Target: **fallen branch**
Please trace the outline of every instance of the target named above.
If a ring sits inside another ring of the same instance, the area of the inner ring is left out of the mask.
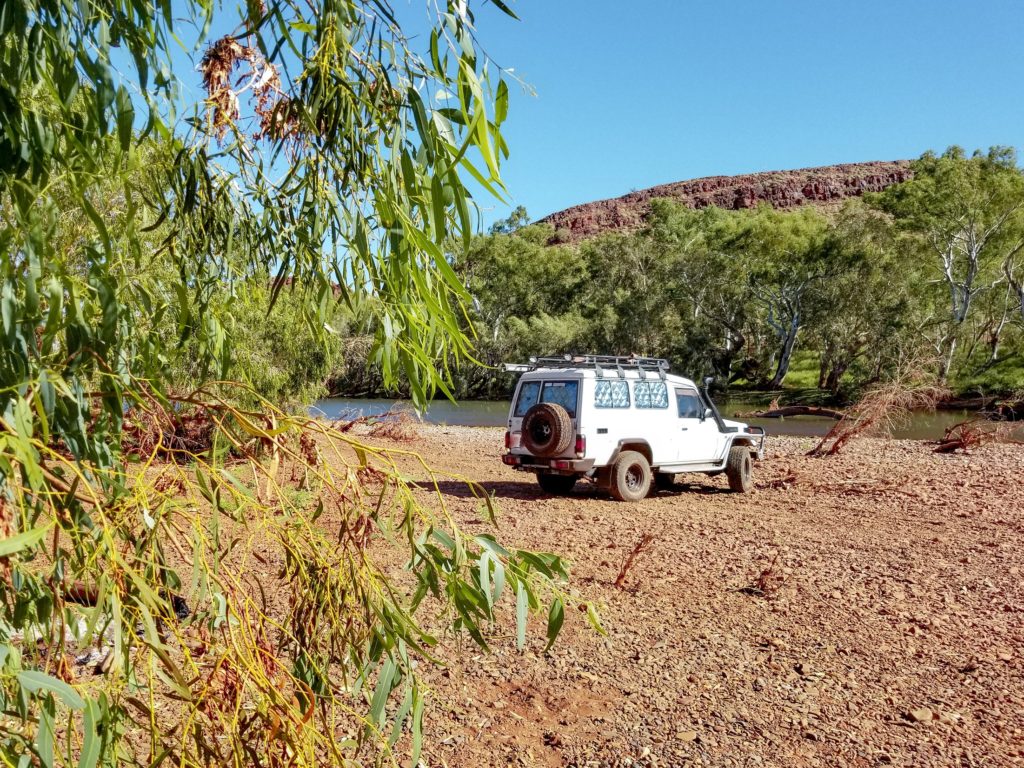
[[[792,405],[777,407],[769,410],[740,413],[734,415],[739,418],[782,418],[798,416],[812,416],[830,418],[837,420],[843,419],[845,413],[839,410],[815,406]]]
[[[943,438],[937,441],[933,453],[954,453],[958,450],[968,454],[971,449],[978,447],[986,443],[996,442],[1019,443],[1013,436],[1014,424],[1004,422],[994,422],[982,417],[977,417],[952,425],[946,429]]]

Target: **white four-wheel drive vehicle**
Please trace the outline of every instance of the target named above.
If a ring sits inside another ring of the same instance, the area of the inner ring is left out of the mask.
[[[696,472],[710,475],[726,473],[732,491],[747,492],[752,486],[752,461],[764,458],[765,438],[764,429],[722,419],[706,388],[702,392],[692,381],[668,372],[668,363],[663,359],[588,355],[534,358],[526,365],[506,365],[506,369],[522,373],[510,406],[504,463],[517,469],[536,473],[541,488],[552,493],[568,493],[580,477],[590,477],[620,500],[638,501],[648,495],[653,483],[667,487],[677,473]]]

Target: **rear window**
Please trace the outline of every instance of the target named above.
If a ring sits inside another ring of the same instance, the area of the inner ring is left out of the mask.
[[[515,417],[523,417],[530,408],[538,402],[543,402],[561,405],[572,418],[576,417],[579,384],[575,379],[566,381],[528,381],[522,383],[514,412]]]

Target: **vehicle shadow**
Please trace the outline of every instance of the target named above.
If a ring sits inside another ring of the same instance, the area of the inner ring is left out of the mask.
[[[471,486],[464,482],[451,480],[441,480],[436,483],[436,490],[443,495],[455,498],[479,498],[486,494],[497,499],[541,499],[552,498],[597,497],[610,498],[610,495],[601,491],[592,483],[583,481],[577,483],[574,489],[568,494],[554,494],[543,491],[535,481],[483,481]],[[730,493],[730,489],[698,483],[678,483],[667,489],[652,490],[647,498],[668,498],[693,494],[710,495]],[[412,484],[418,489],[430,492],[435,490],[435,485],[427,481],[422,481]]]
[[[718,486],[709,485],[698,482],[684,482],[673,484],[670,488],[653,491],[649,496],[658,497],[667,497],[694,494],[708,495],[725,494],[731,493],[731,489]]]
[[[547,498],[556,496],[542,490],[536,482],[496,481],[483,481],[470,485],[464,482],[451,480],[441,480],[436,483],[436,490],[446,496],[457,498],[480,498],[484,493],[495,498],[528,499],[536,499]],[[417,488],[430,492],[435,490],[435,484],[428,481],[414,483]]]

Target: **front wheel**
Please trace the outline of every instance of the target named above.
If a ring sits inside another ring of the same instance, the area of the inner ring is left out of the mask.
[[[537,479],[540,486],[546,493],[557,495],[565,495],[571,492],[575,485],[577,480],[576,476],[570,475],[556,475],[552,474],[538,473]]]
[[[746,493],[752,489],[752,470],[753,460],[748,446],[733,446],[730,451],[725,471],[728,479],[730,489],[735,492]]]
[[[652,474],[650,466],[645,456],[639,452],[631,451],[623,451],[617,458],[612,467],[611,478],[611,493],[617,500],[624,501],[637,502],[643,499],[648,495],[652,481]]]

